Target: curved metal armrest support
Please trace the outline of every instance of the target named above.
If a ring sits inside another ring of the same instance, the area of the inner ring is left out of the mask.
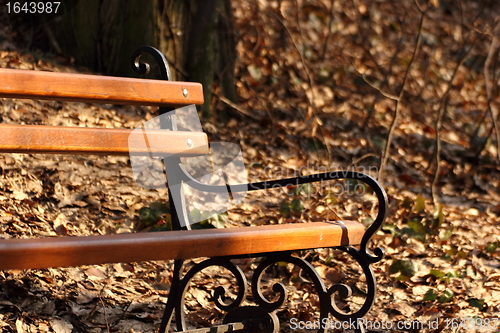
[[[373,250],[374,256],[367,252],[367,247],[368,243],[374,234],[381,228],[387,213],[388,199],[385,191],[375,179],[370,176],[363,173],[352,171],[335,171],[323,173],[290,178],[245,184],[230,185],[231,192],[239,192],[259,190],[290,186],[329,180],[351,179],[361,181],[368,185],[375,193],[378,200],[378,212],[374,221],[368,228],[363,236],[360,246],[361,253],[369,263],[374,263],[380,261],[384,253],[383,249],[377,248]],[[193,178],[187,173],[181,165],[181,170],[186,178],[185,181],[192,187],[198,190],[215,193],[222,193],[227,192],[228,186],[217,186],[204,184]]]
[[[345,179],[350,179],[362,181],[366,184],[375,192],[379,206],[377,215],[373,223],[367,229],[362,239],[360,246],[361,251],[366,255],[366,259],[370,262],[376,262],[382,259],[383,251],[381,248],[374,249],[375,256],[370,255],[367,251],[367,247],[368,243],[374,234],[381,228],[386,216],[388,203],[387,196],[384,190],[376,180],[370,176],[363,173],[351,171],[334,171],[325,173],[303,176],[279,180],[275,180],[264,182],[248,184],[248,190],[256,190],[272,188],[279,186],[301,185],[302,184],[321,181]]]

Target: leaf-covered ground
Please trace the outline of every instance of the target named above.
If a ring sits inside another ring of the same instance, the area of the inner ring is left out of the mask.
[[[217,118],[202,121],[212,141],[222,140],[240,144],[251,181],[273,179],[334,169],[363,171],[377,177],[386,156],[387,162],[379,176],[391,199],[387,224],[370,245],[386,248],[386,258],[374,267],[379,285],[378,299],[366,319],[375,323],[392,323],[390,332],[492,332],[497,331],[500,301],[500,263],[498,250],[500,203],[497,141],[491,114],[496,117],[499,108],[496,65],[498,58],[494,34],[500,7],[495,1],[450,1],[410,2],[355,0],[323,1],[233,1],[238,41],[237,87],[240,97],[235,118],[223,122]],[[134,184],[127,158],[116,157],[0,155],[0,232],[3,238],[100,234],[143,230],[137,211],[156,201],[165,199],[166,192],[144,190]],[[170,288],[171,262],[147,262],[71,268],[0,272],[0,323],[4,332],[155,332]],[[277,190],[249,195],[245,202],[229,212],[229,225],[269,224],[344,218],[369,223],[374,211],[373,198],[346,182],[309,188]],[[155,109],[4,99],[0,101],[3,123],[132,128],[155,116]],[[0,67],[76,72],[69,59],[28,49],[29,37],[5,26],[0,29]],[[267,276],[269,282],[279,280],[289,287],[290,306],[278,311],[283,331],[291,331],[290,320],[312,321],[317,317],[317,298],[303,276],[292,267],[278,267]],[[357,287],[348,302],[338,303],[348,310],[363,301],[363,277],[359,278],[359,268],[337,252],[323,250],[307,255],[328,284],[341,282]],[[196,311],[188,316],[190,323],[205,326],[221,318],[205,296],[218,285],[231,286],[231,275],[215,269],[197,278],[199,284],[188,292],[187,308]],[[397,329],[395,325],[412,321],[438,325],[429,329],[416,326]],[[249,276],[256,262],[240,261]],[[222,100],[214,99],[213,108],[228,107]],[[437,141],[441,149],[436,160]]]

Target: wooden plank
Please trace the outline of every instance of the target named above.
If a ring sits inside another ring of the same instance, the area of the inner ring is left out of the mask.
[[[208,140],[206,134],[202,132],[174,131],[160,130],[144,130],[141,135],[132,135],[129,143],[129,137],[133,130],[127,129],[68,127],[29,125],[20,125],[0,124],[0,152],[17,153],[43,153],[68,154],[129,155],[129,153],[136,155],[162,154],[178,154],[182,156],[194,156],[208,153]],[[147,143],[150,147],[146,147],[144,143],[144,135],[147,135]],[[189,138],[191,147],[187,146]]]
[[[7,69],[0,69],[0,97],[11,98],[46,99],[51,100],[72,101],[96,103],[179,107],[194,104],[204,104],[202,85],[198,83],[116,77],[79,74],[59,73],[27,70]],[[187,97],[183,92],[185,88],[187,92]]]
[[[352,221],[342,222],[321,222],[251,227],[181,231],[151,232],[147,233],[92,236],[31,239],[10,239],[0,240],[0,270],[76,266],[80,265],[159,260],[250,254],[255,254],[279,251],[340,246],[341,245],[358,245],[365,231],[363,224]]]

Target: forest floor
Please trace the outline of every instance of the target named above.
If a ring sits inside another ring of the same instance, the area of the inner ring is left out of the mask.
[[[240,98],[234,118],[201,120],[209,139],[239,143],[251,182],[333,170],[358,170],[378,177],[389,132],[392,141],[387,164],[380,178],[390,198],[387,223],[370,244],[370,248],[385,247],[386,257],[373,267],[380,288],[374,306],[365,318],[374,325],[372,332],[497,332],[500,325],[500,274],[499,225],[500,206],[498,152],[487,107],[499,108],[494,94],[488,94],[483,70],[492,40],[489,21],[467,21],[467,14],[472,17],[482,2],[468,2],[470,8],[456,7],[455,3],[443,1],[438,9],[431,5],[420,22],[421,12],[413,2],[398,3],[367,1],[233,1],[238,35],[237,87]],[[138,211],[154,202],[166,202],[165,190],[145,190],[135,184],[127,157],[63,156],[4,154],[0,155],[0,235],[4,238],[21,237],[104,234],[120,232],[147,232]],[[7,271],[0,273],[0,325],[3,332],[154,332],[158,326],[170,287],[172,262],[144,262],[41,270]],[[337,219],[353,219],[368,223],[377,206],[366,204],[371,195],[351,191],[349,182],[317,191],[286,189],[248,195],[244,202],[228,212],[228,226]],[[157,115],[151,108],[22,100],[0,99],[2,123],[134,128]],[[77,73],[69,58],[27,49],[28,40],[6,25],[0,29],[0,67]],[[315,292],[293,267],[279,267],[281,280],[289,289],[290,306],[277,311],[284,332],[309,330],[292,330],[291,320],[314,321],[318,314]],[[307,254],[328,285],[341,282],[353,286],[353,296],[339,305],[352,310],[363,301],[363,280],[358,267],[335,251],[318,250],[315,255]],[[222,317],[205,296],[218,285],[231,285],[232,277],[224,270],[208,270],[199,275],[187,296],[188,320],[193,325],[210,325]],[[246,274],[251,275],[256,260],[240,260]],[[436,132],[440,135],[439,169],[436,180]],[[227,105],[215,97],[213,109],[226,109]],[[390,132],[396,109],[400,111],[394,130]],[[489,14],[493,15],[500,9],[490,3]],[[440,110],[444,110],[441,126],[436,126]],[[414,51],[420,31],[419,48]],[[269,282],[278,279],[269,273]],[[386,330],[376,325],[393,326]],[[496,78],[496,66],[491,71]]]

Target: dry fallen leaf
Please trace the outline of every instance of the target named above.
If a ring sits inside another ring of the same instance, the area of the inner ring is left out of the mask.
[[[58,319],[54,319],[51,323],[52,329],[53,329],[55,333],[71,333],[73,330],[73,325],[70,323],[66,321]]]

